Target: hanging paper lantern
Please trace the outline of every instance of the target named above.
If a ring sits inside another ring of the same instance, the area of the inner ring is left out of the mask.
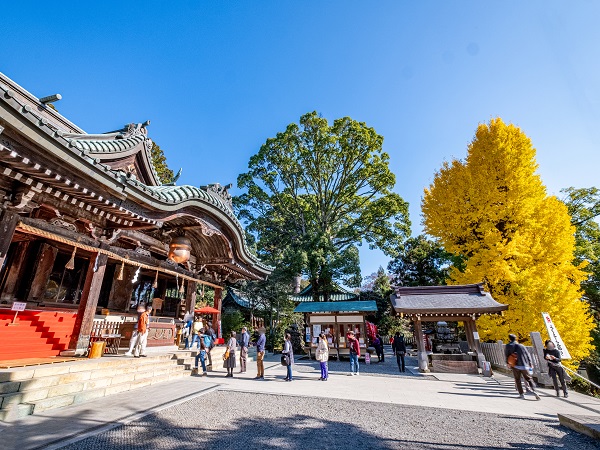
[[[191,253],[191,241],[184,236],[177,236],[172,239],[169,248],[168,258],[178,264],[184,263],[188,261],[190,257]]]

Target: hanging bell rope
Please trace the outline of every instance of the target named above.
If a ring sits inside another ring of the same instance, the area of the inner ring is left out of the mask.
[[[184,284],[183,279],[179,288],[179,292],[180,294],[184,294],[185,290],[184,292]]]
[[[67,263],[64,269],[73,270],[75,266],[75,258],[77,247],[74,247],[73,250],[71,257]]]
[[[153,289],[157,289],[158,287],[158,269],[156,272],[154,281],[152,287]]]
[[[117,275],[117,280],[121,281],[123,280],[124,272],[124,261],[122,261],[120,266],[119,271]]]

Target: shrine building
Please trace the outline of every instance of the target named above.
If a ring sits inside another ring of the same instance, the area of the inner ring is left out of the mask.
[[[161,183],[151,159],[152,141],[148,135],[149,122],[128,124],[120,130],[90,135],[0,72],[0,343],[0,360],[87,353],[94,321],[113,319],[124,324],[135,321],[137,304],[154,304],[149,346],[173,345],[177,320],[195,307],[197,287],[200,283],[215,289],[215,308],[220,311],[223,286],[237,281],[266,279],[271,270],[249,251],[242,226],[235,217],[227,187],[212,183],[202,187]],[[213,326],[219,333],[220,313],[213,316]]]

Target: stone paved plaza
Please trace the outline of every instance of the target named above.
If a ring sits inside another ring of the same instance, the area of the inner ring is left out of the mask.
[[[83,404],[51,410],[10,423],[0,423],[0,448],[9,450],[44,449],[270,449],[350,448],[357,449],[498,449],[503,448],[544,449],[549,448],[586,450],[598,448],[597,441],[560,426],[556,413],[599,415],[600,401],[574,392],[567,400],[554,398],[550,390],[541,389],[542,400],[517,400],[512,380],[498,373],[492,378],[470,375],[443,374],[421,375],[414,368],[414,360],[408,360],[410,371],[399,375],[394,360],[362,367],[359,377],[347,376],[349,361],[331,362],[330,381],[319,382],[318,363],[302,359],[294,365],[294,383],[284,382],[285,370],[279,363],[277,354],[267,359],[265,381],[254,379],[256,364],[252,361],[246,374],[236,373],[234,378],[224,378],[225,371],[212,372],[206,377],[188,377],[94,400]]]
[[[555,421],[449,410],[346,400],[217,391],[161,411],[66,447],[70,450],[87,449],[99,450],[140,449],[340,449],[454,449],[459,447],[469,449],[502,449],[506,448],[539,449],[555,448],[581,450],[598,448],[592,440],[559,427]]]

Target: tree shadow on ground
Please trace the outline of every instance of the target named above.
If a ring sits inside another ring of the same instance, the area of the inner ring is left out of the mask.
[[[214,392],[174,407],[157,412],[65,447],[67,450],[84,449],[104,450],[191,449],[290,450],[321,449],[386,450],[390,449],[447,450],[460,448],[468,450],[530,449],[537,450],[554,448],[579,450],[596,448],[592,440],[562,428],[552,421],[515,417],[504,417],[500,420],[496,415],[452,410],[442,411],[436,409],[329,399],[315,399],[308,401],[304,398],[259,394],[223,392]]]

